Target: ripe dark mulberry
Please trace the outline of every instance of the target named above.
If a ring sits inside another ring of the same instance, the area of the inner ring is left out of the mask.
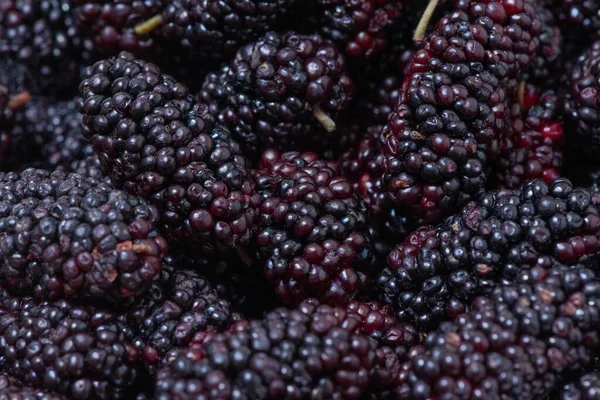
[[[292,32],[284,34],[270,32],[257,40],[241,48],[231,63],[217,72],[208,75],[198,96],[200,100],[209,104],[211,112],[219,122],[230,129],[235,138],[247,147],[250,152],[257,153],[260,146],[275,147],[282,150],[319,150],[328,132],[318,118],[324,117],[330,122],[325,122],[329,130],[335,129],[334,122],[338,113],[347,108],[354,95],[355,87],[346,72],[346,60],[331,42],[324,40],[318,35],[303,35]]]
[[[460,398],[465,399],[517,399],[526,400],[543,399],[560,388],[561,375],[570,371],[590,367],[600,347],[599,326],[599,305],[600,287],[597,275],[583,267],[533,271],[509,286],[497,288],[489,297],[481,297],[474,301],[469,312],[458,316],[451,322],[445,322],[436,330],[429,332],[424,345],[412,348],[409,361],[400,368],[394,392],[396,399]]]
[[[0,2],[0,57],[12,59],[25,65],[36,72],[32,75],[38,88],[44,91],[58,95],[65,95],[71,88],[75,87],[82,61],[88,58],[78,30],[70,13],[70,3],[66,0],[8,0]]]
[[[211,336],[198,345],[182,351],[172,358],[171,365],[157,373],[156,398],[162,400],[181,395],[181,399],[208,398],[334,398],[357,399],[368,393],[369,389],[382,390],[375,386],[376,377],[384,366],[380,365],[377,353],[378,342],[369,338],[368,332],[378,332],[381,342],[398,348],[418,343],[419,337],[411,328],[400,325],[386,323],[385,313],[366,305],[357,305],[348,311],[342,307],[319,306],[316,302],[306,301],[293,310],[280,308],[269,313],[261,320],[240,322],[224,333]]]
[[[567,77],[570,87],[570,93],[565,102],[565,111],[567,131],[567,144],[581,155],[587,155],[593,161],[600,150],[600,88],[599,84],[600,70],[600,41],[597,41],[580,57]]]
[[[513,104],[511,112],[512,117],[510,134],[501,140],[501,154],[493,163],[494,173],[490,178],[490,183],[493,188],[520,188],[526,182],[533,179],[542,179],[549,183],[560,175],[563,159],[563,124],[559,117],[562,111],[561,99],[552,90],[540,93],[539,89],[531,85],[526,85],[523,106],[518,103]]]
[[[148,366],[153,367],[159,365],[167,353],[179,347],[186,347],[196,332],[217,331],[227,329],[233,320],[229,302],[219,298],[217,293],[210,283],[196,271],[182,269],[175,257],[169,256],[164,260],[160,278],[153,286],[147,295],[142,296],[127,312],[127,319],[128,325],[136,329],[136,336],[133,343],[140,349],[144,360]]]
[[[0,288],[0,367],[27,385],[35,387],[40,390],[54,391],[72,399],[82,399],[101,398],[109,399],[130,398],[128,390],[136,381],[140,374],[139,352],[129,340],[130,330],[119,322],[118,315],[110,311],[79,306],[67,300],[62,300],[55,302],[38,302],[34,299],[13,297]]]
[[[22,295],[32,295],[44,299],[58,299],[64,297],[75,297],[104,302],[115,302],[148,289],[152,280],[159,272],[161,259],[167,249],[166,241],[154,233],[153,226],[157,212],[141,200],[115,189],[110,185],[82,175],[33,169],[28,169],[21,173],[0,173],[0,248],[0,280]]]
[[[313,153],[299,153],[291,152],[282,154],[272,150],[264,152],[260,164],[261,169],[256,172],[257,189],[263,199],[259,220],[260,228],[257,238],[257,243],[259,258],[266,261],[264,269],[266,277],[275,284],[275,289],[280,299],[286,303],[296,303],[310,297],[316,297],[330,303],[346,303],[365,287],[373,254],[369,238],[366,206],[353,191],[351,183],[340,175],[337,164],[321,160]]]
[[[475,296],[486,293],[500,283],[513,280],[519,271],[537,266],[549,268],[556,263],[571,265],[578,263],[593,264],[597,262],[600,248],[600,218],[598,209],[592,200],[592,193],[582,188],[574,188],[568,180],[560,177],[550,185],[538,180],[527,183],[522,189],[488,192],[477,201],[469,203],[458,215],[450,217],[437,227],[422,227],[411,234],[388,255],[388,266],[380,275],[377,282],[383,301],[394,306],[400,319],[406,321],[414,321],[420,325],[429,327],[443,319],[455,316],[464,310]]]
[[[582,376],[574,382],[569,383],[562,388],[559,395],[556,398],[556,400],[595,400],[599,398],[600,394],[600,372],[596,370]]]
[[[510,99],[506,90],[533,62],[539,42],[533,39],[541,32],[541,24],[530,1],[519,2],[514,6],[495,1],[482,3],[475,1],[465,0],[459,2],[455,11],[442,18],[416,54],[408,68],[398,103],[389,118],[384,134],[385,172],[382,179],[386,190],[390,192],[392,200],[399,206],[408,208],[428,221],[436,220],[465,202],[482,190],[486,182],[487,161],[499,151],[498,142],[508,128]]]
[[[261,199],[255,192],[238,145],[231,137],[227,130],[219,127],[215,128],[205,106],[195,102],[184,85],[163,74],[156,65],[140,60],[127,53],[121,53],[118,58],[100,61],[86,70],[80,88],[83,99],[79,105],[83,118],[83,134],[91,141],[105,171],[117,186],[148,201],[159,209],[161,225],[164,235],[174,240],[191,241],[208,253],[220,249],[249,245],[256,229],[256,209]]]
[[[41,390],[25,385],[19,380],[9,375],[3,373],[0,376],[0,398],[7,400],[65,400],[63,396]]]

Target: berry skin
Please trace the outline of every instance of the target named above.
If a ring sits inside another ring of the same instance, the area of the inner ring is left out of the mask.
[[[565,102],[565,121],[568,145],[581,155],[587,155],[591,160],[595,160],[596,155],[600,149],[600,113],[599,86],[598,82],[600,75],[600,41],[596,41],[578,60],[568,75],[568,82],[570,86],[570,92]]]
[[[428,221],[434,221],[455,209],[481,191],[486,183],[488,160],[498,153],[500,139],[508,128],[510,99],[507,90],[532,63],[539,43],[535,38],[541,31],[541,24],[530,1],[520,1],[514,6],[497,1],[485,2],[461,0],[454,11],[442,18],[417,52],[408,68],[399,100],[389,118],[383,133],[385,172],[382,177],[385,190],[389,192],[393,202]]]
[[[175,241],[190,241],[207,253],[250,244],[256,229],[256,210],[261,199],[255,192],[243,157],[237,144],[226,129],[215,127],[203,104],[195,102],[184,85],[163,74],[156,65],[140,60],[127,53],[121,53],[117,58],[100,61],[86,70],[80,88],[83,99],[78,106],[83,115],[83,134],[91,141],[103,168],[116,186],[145,199],[159,209],[161,229],[164,235]]]
[[[127,311],[127,325],[138,329],[133,344],[139,348],[147,367],[154,367],[159,365],[164,357],[171,351],[179,347],[185,347],[197,332],[218,331],[225,329],[233,322],[231,308],[228,302],[220,298],[209,282],[196,271],[181,269],[177,258],[170,256],[164,259],[160,279],[154,283],[148,294],[142,297]]]
[[[260,210],[260,227],[256,242],[259,259],[265,260],[264,271],[268,280],[274,283],[277,296],[285,303],[297,303],[309,297],[316,297],[332,304],[347,303],[365,287],[373,255],[369,238],[366,205],[353,193],[351,183],[340,175],[336,163],[320,160],[315,153],[281,153],[269,149],[262,156],[259,170],[255,172],[257,189],[263,200]]]
[[[269,32],[257,40],[242,47],[229,65],[224,66],[217,72],[208,74],[202,88],[197,97],[209,105],[211,112],[217,121],[230,129],[235,138],[245,146],[250,154],[256,154],[260,147],[275,147],[281,150],[292,150],[308,149],[312,151],[321,150],[325,138],[330,135],[318,119],[319,112],[325,112],[334,122],[338,113],[347,108],[354,95],[355,87],[346,72],[346,60],[333,44],[317,35],[303,35],[292,32],[284,34]]]
[[[117,54],[120,50],[136,53],[154,53],[158,52],[156,40],[151,34],[139,34],[134,31],[134,27],[162,11],[165,2],[161,0],[112,0],[108,1],[90,0],[71,0],[73,18],[82,35],[91,38],[93,45],[93,51],[97,54]]]
[[[70,399],[122,399],[131,398],[129,389],[140,377],[139,351],[129,341],[130,329],[119,322],[119,316],[111,311],[85,307],[64,299],[56,302],[39,302],[32,298],[12,297],[3,287],[0,291],[0,368],[4,371],[8,371],[25,385],[32,386],[39,390],[56,392]]]
[[[63,396],[53,393],[40,390],[30,386],[24,385],[20,380],[2,372],[0,375],[0,398],[4,400],[66,400]]]
[[[563,122],[559,119],[562,109],[560,98],[552,90],[540,94],[539,89],[531,85],[526,85],[523,107],[518,103],[513,104],[511,111],[512,117],[510,134],[503,138],[501,145],[501,154],[493,163],[495,173],[490,178],[491,188],[520,188],[528,181],[534,179],[542,179],[548,184],[559,176],[563,161]]]
[[[163,34],[169,44],[175,43],[185,52],[191,53],[193,57],[200,58],[204,63],[208,60],[221,61],[226,57],[230,56],[244,44],[269,31],[291,15],[296,5],[301,3],[294,0],[176,0],[168,2],[168,6],[162,11]]]
[[[246,321],[234,324],[229,331],[204,338],[202,342],[173,356],[170,366],[158,372],[155,397],[160,400],[175,398],[183,399],[260,398],[276,398],[289,399],[308,398],[357,399],[369,393],[370,389],[382,390],[380,378],[386,375],[379,350],[385,351],[384,346],[406,347],[418,343],[419,337],[412,327],[386,322],[385,312],[370,305],[350,305],[349,309],[320,305],[313,301],[305,301],[293,310],[281,308],[268,313],[262,320]],[[381,339],[372,340],[373,334]]]
[[[512,399],[527,400],[544,399],[559,389],[562,375],[583,368],[590,368],[600,348],[599,325],[599,305],[600,287],[596,273],[582,267],[564,268],[530,270],[521,278],[507,286],[498,288],[488,297],[477,298],[472,304],[469,312],[459,315],[451,322],[445,322],[437,329],[429,332],[423,346],[416,346],[411,349],[410,358],[399,369],[392,399]]]
[[[600,372],[596,370],[585,374],[574,382],[569,383],[562,388],[559,395],[555,400],[597,400],[600,396]]]
[[[383,52],[388,45],[388,40],[403,15],[403,1],[397,0],[368,0],[364,1],[346,0],[317,0],[314,11],[319,18],[318,24],[324,36],[334,41],[344,48],[346,55],[358,58],[371,58]]]
[[[475,296],[487,293],[499,284],[512,281],[520,270],[536,267],[549,268],[556,263],[570,265],[581,263],[592,265],[597,262],[600,248],[600,214],[591,194],[587,189],[573,187],[567,179],[559,178],[550,185],[538,180],[527,183],[522,189],[493,191],[486,193],[478,201],[469,203],[458,215],[450,217],[437,227],[422,227],[411,234],[388,255],[388,265],[378,277],[377,283],[382,301],[394,307],[400,320],[411,322],[424,327],[432,327],[440,321],[463,312]]]
[[[82,61],[88,58],[78,30],[71,16],[69,0],[5,0],[0,3],[0,57],[14,60],[25,65],[34,72],[32,76],[38,88],[49,94],[63,95],[71,90],[76,83]]]
[[[0,241],[0,280],[21,295],[33,295],[41,299],[77,298],[100,302],[104,305],[114,303],[148,289],[153,278],[159,273],[161,259],[167,251],[166,241],[154,233],[153,226],[156,219],[156,210],[141,200],[116,189],[108,184],[83,175],[66,173],[61,171],[50,172],[37,169],[28,169],[21,173],[0,173]]]

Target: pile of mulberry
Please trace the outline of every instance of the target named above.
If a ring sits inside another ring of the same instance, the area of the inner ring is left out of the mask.
[[[131,330],[120,323],[118,314],[109,311],[79,306],[67,300],[62,300],[55,302],[39,302],[32,298],[19,298],[11,296],[4,288],[0,288],[0,368],[21,381],[38,389],[62,394],[71,399],[105,398],[110,399],[128,398],[128,391],[140,376],[140,353],[130,341]]]
[[[595,273],[580,266],[575,268],[561,268],[533,271],[514,283],[497,289],[487,297],[476,298],[469,312],[458,316],[451,322],[445,322],[438,329],[428,333],[424,345],[411,348],[410,359],[398,370],[394,396],[399,399],[454,398],[472,399],[487,398],[494,399],[505,398],[529,400],[544,399],[560,388],[561,376],[571,371],[590,367],[600,349],[599,308],[600,285]]]
[[[115,302],[148,289],[153,279],[159,273],[161,260],[167,249],[166,241],[155,232],[153,227],[157,211],[138,198],[130,196],[106,183],[78,174],[70,174],[60,171],[50,172],[37,169],[28,169],[21,173],[0,173],[0,274],[0,281],[19,293],[52,300],[67,297],[87,298],[91,301]]]
[[[410,234],[403,243],[396,246],[388,256],[388,266],[382,271],[377,281],[383,301],[394,306],[400,319],[406,321],[414,321],[420,325],[429,327],[441,320],[462,313],[474,297],[488,292],[500,283],[513,280],[520,270],[536,267],[549,268],[556,264],[573,265],[579,263],[590,265],[597,263],[600,247],[600,216],[591,192],[582,188],[574,188],[568,180],[560,177],[550,185],[538,180],[527,183],[522,189],[491,191],[482,196],[478,201],[469,203],[459,214],[448,218],[438,227],[423,227]]]
[[[379,364],[377,354],[378,342],[368,337],[368,332],[379,332],[380,342],[390,346],[403,347],[418,343],[419,337],[413,329],[402,325],[386,323],[385,313],[366,305],[356,304],[349,308],[324,306],[312,301],[305,301],[293,310],[281,308],[268,313],[263,320],[237,322],[228,332],[211,336],[199,344],[174,355],[169,367],[158,372],[155,399],[170,399],[180,395],[182,399],[204,398],[208,399],[231,398],[341,398],[356,399],[368,394],[370,390],[382,390],[375,383],[385,365]]]
[[[366,286],[373,255],[369,238],[366,204],[352,191],[352,184],[340,175],[337,164],[321,160],[313,153],[281,153],[271,150],[264,152],[260,162],[261,169],[256,172],[257,189],[263,199],[259,217],[259,232],[256,241],[259,259],[265,260],[264,273],[269,280],[274,283],[277,295],[284,303],[296,303],[310,297],[316,297],[330,303],[346,303]]]

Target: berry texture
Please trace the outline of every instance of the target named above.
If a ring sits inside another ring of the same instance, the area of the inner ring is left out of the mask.
[[[148,295],[144,296],[129,309],[127,318],[128,326],[137,327],[137,334],[133,343],[140,349],[144,360],[150,368],[159,365],[165,355],[173,349],[186,346],[196,332],[217,331],[227,328],[232,323],[232,315],[229,303],[219,297],[217,293],[210,283],[197,272],[190,270],[180,269],[178,262],[174,257],[170,256],[164,260],[160,279],[153,285]]]
[[[0,280],[19,293],[52,300],[64,297],[78,297],[105,303],[115,302],[148,289],[152,280],[159,272],[161,259],[167,249],[166,240],[154,234],[153,225],[157,212],[140,199],[129,196],[107,184],[79,174],[69,174],[59,171],[52,172],[36,169],[28,169],[21,173],[0,173]]]
[[[57,394],[47,392],[25,385],[19,380],[7,374],[0,374],[0,397],[4,400],[64,400],[64,397]]]
[[[395,323],[390,326],[384,313],[367,305],[357,305],[349,311],[342,307],[320,306],[314,302],[306,301],[293,310],[278,309],[268,313],[264,319],[237,323],[227,332],[210,337],[197,346],[179,352],[173,359],[171,365],[157,373],[156,399],[169,399],[179,395],[181,399],[256,398],[334,398],[357,399],[367,394],[380,370],[377,353],[378,343],[369,336],[378,336],[381,342],[399,347],[416,343],[419,337],[412,329]]]
[[[208,74],[202,88],[197,97],[208,105],[216,120],[231,130],[234,137],[247,147],[249,152],[256,153],[260,146],[275,147],[282,150],[319,149],[323,146],[323,138],[329,134],[318,118],[326,117],[333,124],[338,113],[347,108],[354,95],[355,88],[346,71],[346,60],[333,44],[317,35],[303,35],[292,32],[284,34],[269,32],[257,40],[242,47],[237,53],[233,61],[216,72]],[[336,126],[328,126],[329,131]]]
[[[264,270],[266,277],[275,284],[276,293],[284,303],[296,303],[310,297],[316,297],[330,303],[346,303],[364,288],[373,256],[369,239],[366,205],[352,191],[352,184],[340,175],[337,164],[321,160],[313,153],[281,153],[270,150],[263,153],[260,164],[261,168],[256,174],[257,189],[263,198],[259,221],[260,226],[257,241],[259,259],[266,260]]]
[[[73,18],[83,37],[90,38],[93,44],[92,50],[97,54],[104,54],[113,55],[117,54],[122,50],[137,53],[154,53],[158,51],[155,35],[148,33],[136,33],[134,29],[136,25],[142,23],[163,10],[165,1],[159,0],[112,0],[108,1],[88,0],[71,0]]]
[[[441,19],[434,30],[426,39],[408,67],[399,100],[390,116],[383,134],[385,158],[383,180],[384,187],[398,206],[409,208],[427,221],[433,221],[453,210],[482,190],[486,182],[486,169],[489,158],[495,156],[499,150],[499,140],[508,127],[510,97],[507,89],[533,62],[539,42],[534,39],[541,31],[541,23],[529,1],[508,4],[497,1],[487,3],[466,0],[458,2],[455,10]]]
[[[83,114],[83,134],[90,139],[104,169],[115,184],[129,193],[142,197],[159,209],[161,228],[165,236],[175,240],[192,242],[208,253],[221,249],[249,245],[256,229],[256,208],[260,199],[255,192],[247,168],[245,158],[241,156],[239,146],[225,129],[218,127],[214,128],[205,106],[192,100],[186,87],[161,71],[156,65],[137,59],[128,53],[121,53],[117,58],[100,61],[86,70],[79,89],[83,98],[78,107]]]
[[[197,0],[176,0],[169,3],[162,13],[163,34],[169,43],[176,43],[184,50],[204,60],[222,61],[225,56],[230,56],[244,44],[267,32],[275,27],[293,11],[297,1],[293,0],[219,0],[215,1]]]
[[[580,57],[567,77],[570,88],[570,92],[565,104],[565,114],[567,130],[567,143],[575,151],[583,155],[587,155],[593,160],[600,149],[600,95],[599,91],[600,67],[600,41],[597,41]]]
[[[596,370],[586,374],[581,377],[576,381],[568,384],[563,387],[560,392],[560,395],[556,397],[556,400],[595,400],[599,398],[600,394],[600,372]]]
[[[526,275],[523,283],[518,282],[495,290],[489,297],[480,297],[474,301],[469,312],[458,316],[453,322],[444,322],[440,328],[429,333],[423,346],[411,348],[411,359],[399,369],[393,398],[400,399],[458,398],[465,399],[544,399],[559,388],[561,374],[590,366],[599,347],[598,315],[598,299],[600,288],[597,277],[593,272],[581,267],[572,269],[539,270]]]
[[[54,302],[39,302],[35,299],[11,297],[3,288],[0,295],[0,368],[11,373],[17,379],[40,390],[55,391],[70,399],[84,399],[99,398],[112,399],[127,398],[128,388],[135,383],[140,374],[139,352],[129,341],[130,330],[119,323],[118,315],[106,310],[83,307],[66,300]]]
[[[79,74],[81,60],[87,57],[81,39],[70,13],[70,3],[65,0],[5,0],[0,5],[0,57],[10,58],[27,66],[36,72],[33,75],[37,87],[42,90],[60,95],[64,94],[75,82]]]
[[[403,0],[369,0],[365,1],[343,0],[316,0],[315,12],[319,17],[319,26],[323,35],[343,47],[346,55],[359,58],[371,58],[382,53],[386,49],[388,38],[403,15]]]
[[[537,5],[535,9],[536,13],[542,24],[542,32],[534,39],[538,42],[537,49],[537,53],[532,65],[527,73],[525,73],[525,80],[545,88],[555,87],[558,80],[564,72],[563,67],[565,60],[563,52],[563,35],[551,11],[545,7]]]
[[[600,215],[588,189],[574,188],[568,180],[561,178],[549,185],[539,180],[529,182],[521,190],[504,190],[488,192],[477,201],[469,203],[458,215],[450,217],[437,227],[422,227],[411,234],[388,255],[388,266],[380,275],[377,282],[383,301],[394,306],[400,320],[413,321],[422,326],[429,327],[448,317],[453,317],[464,311],[474,297],[488,292],[500,283],[513,280],[520,270],[536,267],[548,268],[557,263],[568,265],[580,263],[591,265],[597,262],[600,236]]]
[[[563,123],[559,118],[562,110],[560,97],[552,91],[540,93],[538,88],[528,84],[524,96],[523,106],[518,103],[513,104],[511,111],[511,127],[510,134],[503,138],[501,144],[501,154],[493,163],[494,173],[490,179],[491,186],[495,188],[519,188],[528,181],[534,179],[542,179],[548,183],[557,178],[562,167],[563,159]]]

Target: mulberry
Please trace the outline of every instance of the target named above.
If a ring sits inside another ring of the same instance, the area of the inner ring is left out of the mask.
[[[309,297],[317,297],[331,303],[344,303],[349,301],[365,286],[373,255],[369,239],[366,205],[353,193],[351,183],[340,175],[338,166],[334,163],[321,160],[313,153],[298,153],[292,152],[281,154],[275,151],[266,151],[261,158],[260,170],[256,172],[257,189],[263,199],[260,211],[260,228],[256,242],[260,259],[266,260],[264,269],[266,277],[274,283],[277,294],[284,303],[296,303]]]
[[[207,104],[218,122],[230,129],[235,138],[248,147],[249,152],[256,154],[260,146],[275,147],[282,150],[303,149],[317,150],[322,147],[322,138],[335,128],[336,114],[347,108],[354,95],[355,87],[346,72],[346,60],[331,42],[324,40],[318,35],[303,35],[292,32],[284,34],[269,32],[255,42],[247,44],[239,50],[231,63],[217,72],[208,75],[197,97]]]
[[[562,166],[563,158],[563,124],[559,117],[562,109],[559,97],[552,90],[540,94],[538,89],[528,84],[522,105],[515,103],[512,108],[511,132],[501,141],[501,154],[493,164],[495,173],[490,178],[492,187],[499,188],[519,188],[526,182],[533,179],[542,179],[549,183],[558,177]]]
[[[600,395],[600,372],[596,371],[593,371],[580,377],[577,381],[567,384],[561,389],[560,394],[555,400],[596,400]]]
[[[128,390],[140,376],[139,352],[128,339],[131,331],[120,323],[118,315],[109,311],[79,306],[67,300],[62,300],[55,302],[39,302],[35,299],[13,297],[4,290],[0,288],[0,369],[8,371],[25,385],[30,385],[40,390],[57,392],[71,399],[103,398],[108,399],[130,398]]]
[[[260,199],[254,190],[246,165],[246,160],[241,156],[239,146],[224,128],[214,128],[205,106],[192,100],[186,87],[161,71],[156,65],[136,59],[131,54],[121,53],[118,58],[100,61],[86,70],[80,88],[83,99],[78,106],[83,114],[83,135],[90,139],[104,169],[115,184],[128,192],[144,198],[159,209],[161,227],[165,236],[178,241],[191,241],[208,253],[221,249],[249,245],[256,229],[256,212]]]
[[[105,302],[115,302],[148,289],[152,280],[159,272],[161,259],[167,250],[166,240],[154,234],[153,225],[157,212],[142,201],[115,189],[109,185],[79,174],[69,174],[59,171],[51,173],[44,170],[28,169],[21,173],[0,173],[0,280],[22,295],[34,295],[39,298],[53,300],[65,297],[74,297]]]
[[[450,217],[437,227],[422,227],[411,234],[389,254],[387,266],[378,277],[378,285],[383,302],[395,306],[399,320],[415,322],[422,326],[430,327],[441,320],[461,313],[475,296],[487,293],[499,283],[513,280],[519,271],[537,266],[547,268],[557,263],[571,265],[578,263],[592,264],[597,261],[600,242],[600,215],[589,190],[573,187],[568,180],[561,178],[549,185],[541,181],[531,181],[519,190],[503,190],[487,193],[477,201],[469,203],[458,215]]]
[[[498,142],[508,127],[509,107],[508,87],[532,64],[539,43],[534,39],[541,31],[541,24],[530,1],[519,2],[514,6],[495,1],[482,3],[468,0],[458,2],[456,10],[441,19],[412,60],[403,84],[399,101],[389,119],[383,134],[385,158],[383,180],[384,187],[398,206],[410,208],[412,213],[420,215],[427,221],[433,221],[469,200],[472,196],[481,192],[486,182],[486,170],[489,158],[497,154],[499,147]]]
[[[565,122],[568,134],[567,143],[576,151],[593,159],[600,149],[600,131],[599,88],[597,81],[600,73],[600,41],[597,41],[581,56],[569,74],[568,79],[570,86],[570,94],[565,102]]]
[[[203,343],[174,355],[169,367],[162,370],[157,374],[156,399],[169,399],[180,395],[182,399],[204,398],[209,399],[246,397],[251,398],[342,398],[355,399],[367,394],[382,366],[378,364],[377,341],[369,338],[369,333],[377,332],[380,342],[399,347],[409,346],[418,342],[419,337],[411,327],[388,323],[385,314],[369,305],[356,305],[348,311],[341,307],[320,306],[314,302],[305,301],[295,310],[278,309],[271,312],[262,320],[238,322],[227,332],[209,337]]]
[[[50,393],[25,385],[19,380],[7,374],[0,374],[0,398],[7,400],[64,400],[64,398],[58,394]]]
[[[32,75],[38,88],[47,94],[64,95],[75,87],[82,61],[89,59],[89,54],[84,50],[85,46],[71,16],[69,0],[5,0],[0,5],[0,57],[9,58],[21,63],[36,72]]]
[[[137,328],[137,335],[133,342],[141,351],[144,361],[151,367],[158,366],[167,353],[179,347],[185,347],[196,332],[217,331],[227,328],[232,323],[232,315],[229,303],[219,297],[215,290],[206,279],[194,271],[181,269],[176,258],[170,256],[165,259],[160,278],[153,286],[149,293],[145,295],[129,309],[127,320],[129,326]]]
[[[598,314],[598,297],[600,293],[598,278],[593,272],[581,267],[533,271],[509,286],[497,288],[489,297],[480,297],[474,301],[469,312],[458,316],[451,322],[447,322],[428,334],[423,346],[416,346],[411,350],[410,361],[405,362],[398,373],[394,394],[397,399],[430,398],[450,398],[457,396],[463,399],[543,399],[559,387],[561,374],[583,367],[589,367],[599,350]]]

